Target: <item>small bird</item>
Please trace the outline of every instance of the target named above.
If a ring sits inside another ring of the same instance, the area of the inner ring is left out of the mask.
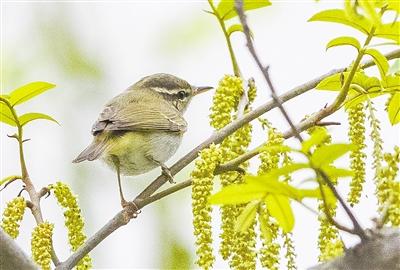
[[[191,85],[186,81],[175,76],[163,73],[146,76],[140,80],[106,104],[92,128],[91,132],[94,137],[92,143],[74,159],[72,163],[78,163],[86,160],[91,161],[100,159],[116,171],[122,208],[128,205],[124,197],[121,184],[121,174],[129,176],[140,175],[160,166],[164,175],[168,177],[170,182],[174,184],[172,175],[165,163],[177,150],[181,142],[183,135],[187,128],[187,123],[183,116],[193,96],[200,94],[213,87],[196,87]]]

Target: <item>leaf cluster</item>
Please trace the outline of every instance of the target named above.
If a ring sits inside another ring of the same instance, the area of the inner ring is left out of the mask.
[[[42,119],[52,121],[58,123],[55,119],[48,115],[43,113],[34,112],[26,113],[20,116],[17,115],[15,108],[16,106],[26,102],[47,91],[55,87],[55,85],[50,83],[37,81],[27,84],[12,91],[8,94],[0,95],[0,121],[14,127],[22,127],[30,122],[35,120]]]
[[[307,158],[307,162],[303,163],[292,163],[276,169],[272,170],[266,174],[256,176],[250,175],[245,175],[245,182],[241,184],[232,185],[225,187],[219,192],[210,197],[209,204],[247,204],[236,221],[236,229],[240,231],[246,230],[254,220],[259,209],[265,205],[270,215],[274,217],[284,232],[287,233],[293,229],[294,223],[294,215],[290,204],[291,200],[300,202],[306,198],[321,199],[330,207],[334,207],[337,200],[329,188],[319,182],[319,175],[316,174],[313,181],[317,184],[317,188],[305,189],[299,188],[287,183],[283,178],[287,178],[291,174],[300,170],[309,169],[322,172],[330,178],[348,177],[353,175],[352,171],[346,169],[338,168],[332,165],[333,162],[354,148],[352,144],[333,144],[320,146],[321,143],[327,139],[328,133],[323,129],[313,133],[311,137],[303,142],[300,149],[295,149],[284,145],[268,147],[264,148],[263,151],[280,152],[294,152],[299,153]]]

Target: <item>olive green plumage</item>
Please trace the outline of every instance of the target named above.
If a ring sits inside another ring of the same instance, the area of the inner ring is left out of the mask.
[[[100,159],[104,161],[119,174],[130,175],[137,175],[142,174],[156,167],[161,166],[164,172],[171,178],[168,168],[164,164],[176,151],[180,144],[183,134],[188,127],[183,115],[193,96],[212,88],[210,87],[194,87],[184,80],[169,74],[160,73],[145,77],[114,98],[106,104],[92,128],[93,142],[72,161],[78,163],[86,160],[90,161]]]

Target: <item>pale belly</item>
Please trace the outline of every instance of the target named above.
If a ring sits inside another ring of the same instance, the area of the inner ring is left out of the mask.
[[[181,142],[182,134],[178,133],[166,133],[154,132],[140,133],[132,131],[133,132],[128,132],[116,139],[116,142],[104,152],[101,159],[107,163],[111,168],[115,169],[115,168],[112,158],[113,155],[119,158],[120,166],[120,170],[122,175],[137,175],[145,173],[159,166],[154,160],[164,164],[177,150]]]

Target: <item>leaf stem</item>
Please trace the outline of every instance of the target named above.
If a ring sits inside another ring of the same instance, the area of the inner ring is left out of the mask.
[[[220,25],[225,37],[229,52],[233,68],[234,74],[235,76],[240,77],[241,77],[241,73],[234,53],[232,44],[230,38],[230,36],[227,31],[225,23],[223,19],[218,12],[215,6],[214,5],[212,0],[208,0],[208,2],[213,12],[212,13],[217,19]]]
[[[33,207],[30,207],[32,214],[34,217],[37,224],[38,225],[44,222],[42,213],[40,205],[40,200],[41,196],[36,190],[31,180],[30,179],[25,160],[23,148],[24,139],[23,138],[23,127],[20,122],[16,111],[10,102],[6,98],[0,97],[0,101],[6,104],[10,110],[13,116],[15,123],[17,127],[17,136],[15,137],[18,141],[19,155],[21,171],[22,176],[21,179],[25,185],[25,189],[28,193]],[[52,260],[55,265],[59,264],[60,262],[55,252],[52,243]]]

